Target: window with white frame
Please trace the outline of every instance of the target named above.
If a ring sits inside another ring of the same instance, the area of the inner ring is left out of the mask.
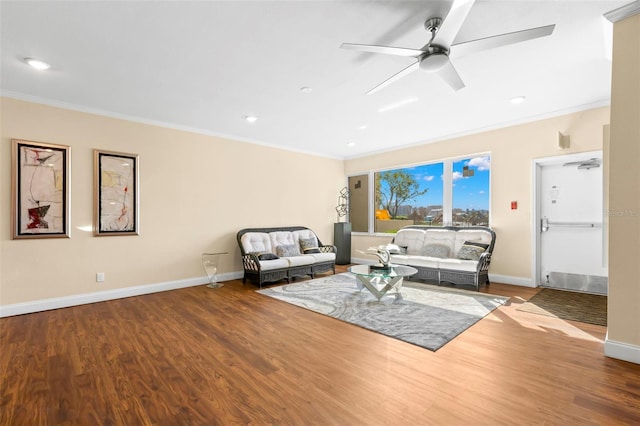
[[[456,226],[489,225],[490,203],[490,154],[447,160],[394,169],[376,171],[349,177],[350,201],[350,218],[353,232],[394,233],[405,225],[418,224],[435,226],[452,225]]]

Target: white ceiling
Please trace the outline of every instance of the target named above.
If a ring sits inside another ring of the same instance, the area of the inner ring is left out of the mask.
[[[370,96],[364,93],[411,63],[413,58],[360,53],[338,48],[344,42],[420,48],[429,40],[422,24],[428,17],[445,16],[452,1],[207,1],[193,2],[105,1],[45,2],[1,0],[1,85],[2,95],[206,133],[337,158],[350,158],[377,152],[608,104],[610,97],[610,61],[605,56],[606,40],[602,15],[630,1],[551,1],[476,1],[455,42],[556,23],[553,35],[458,58],[453,47],[450,56],[467,87],[455,93],[439,77],[418,71]],[[38,72],[22,62],[25,56],[49,61],[53,68]],[[378,109],[412,99],[411,103],[382,113]],[[508,99],[522,95],[528,97],[524,103],[514,106]],[[253,114],[259,119],[251,125],[242,118]],[[312,93],[302,93],[301,87],[312,87]]]

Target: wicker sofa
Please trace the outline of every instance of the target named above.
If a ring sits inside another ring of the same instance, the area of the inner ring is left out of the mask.
[[[489,228],[476,226],[466,227],[455,227],[451,226],[437,227],[413,225],[401,228],[397,233],[392,243],[395,247],[395,253],[391,252],[391,262],[395,264],[406,265],[416,268],[419,272],[411,278],[440,283],[445,282],[463,285],[473,285],[478,291],[481,285],[489,284],[488,270],[496,238],[494,231]]]
[[[313,231],[303,226],[291,226],[289,227],[259,228],[248,228],[240,230],[237,234],[237,241],[241,252],[244,271],[243,284],[248,278],[256,283],[261,287],[264,282],[273,282],[285,279],[289,281],[295,277],[308,275],[312,277],[317,273],[332,271],[335,275],[336,247],[332,245],[324,245]]]

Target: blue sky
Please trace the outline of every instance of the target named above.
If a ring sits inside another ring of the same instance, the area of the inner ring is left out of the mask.
[[[489,156],[484,156],[454,161],[453,166],[453,179],[454,183],[453,194],[454,208],[485,210],[489,210],[489,188],[490,160]],[[425,195],[404,203],[416,206],[441,205],[443,196],[443,163],[437,163],[402,169],[414,176],[421,189],[429,188]],[[467,166],[474,171],[474,177],[462,177],[463,166]]]

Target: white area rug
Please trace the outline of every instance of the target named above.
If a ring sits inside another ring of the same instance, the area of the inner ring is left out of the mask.
[[[307,281],[260,289],[257,292],[349,323],[435,351],[507,301],[507,297],[439,287],[405,281],[401,290],[402,298],[397,298],[390,294],[385,296],[379,301],[365,289],[358,291],[355,276],[349,272]]]

